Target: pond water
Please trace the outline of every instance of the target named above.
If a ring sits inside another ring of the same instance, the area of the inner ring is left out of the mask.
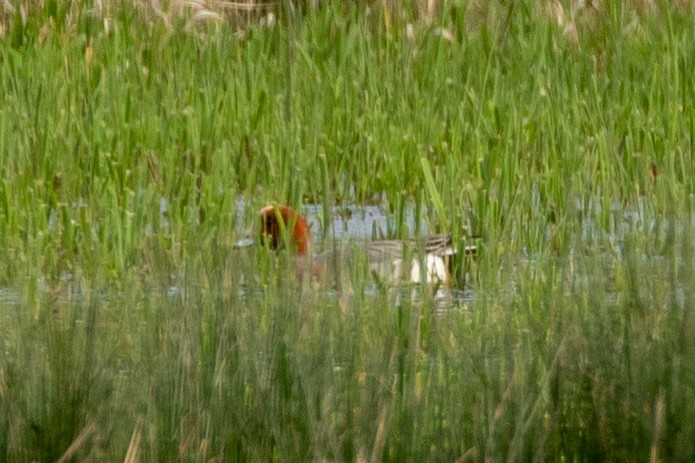
[[[648,207],[645,201],[639,199],[637,209],[631,210],[616,202],[606,211],[605,202],[596,199],[574,204],[581,224],[578,235],[574,241],[581,246],[591,247],[598,242],[609,245],[600,258],[605,261],[604,267],[609,268],[623,255],[626,235],[637,234],[662,239],[673,223],[657,216],[656,212]],[[318,252],[333,248],[337,242],[343,245],[351,241],[362,242],[392,236],[396,228],[396,219],[386,204],[325,206],[320,204],[302,206],[300,213],[308,219]],[[440,287],[433,298],[442,310],[454,307],[468,307],[479,297],[473,284],[467,284],[473,280],[472,275],[465,275],[463,287]],[[241,197],[236,198],[237,225],[236,232],[238,238],[247,235],[257,221],[258,208]],[[403,212],[402,225],[406,227],[408,236],[426,235],[431,229],[425,220],[418,221],[415,206],[409,206]],[[512,251],[517,261],[513,266],[525,267],[532,272],[543,270],[536,264],[537,259],[524,248]],[[16,304],[21,297],[15,288],[0,288],[0,305]],[[172,298],[181,294],[183,281],[182,275],[174,274],[166,293]],[[161,198],[160,203],[161,222],[166,225],[169,206],[166,199]],[[420,288],[399,289],[399,298],[408,296],[417,299]],[[659,255],[650,255],[649,258],[658,261]],[[75,294],[66,293],[65,297],[74,298]],[[40,293],[46,292],[39,283]],[[678,225],[681,236],[683,226]],[[70,280],[72,275],[66,275],[65,279]],[[427,211],[423,211],[422,216],[428,216]],[[571,253],[583,251],[573,249]],[[582,275],[572,275],[578,279]]]
[[[395,222],[386,205],[346,205],[325,207],[320,204],[304,205],[299,212],[309,221],[313,238],[328,237],[340,240],[363,240],[386,236],[395,228]],[[249,232],[245,227],[256,223],[258,208],[248,206],[247,202],[243,197],[239,197],[236,202],[237,214],[237,233],[242,234]],[[408,229],[411,235],[418,231],[422,234],[427,234],[429,229],[428,224],[422,221],[419,225],[416,221],[415,207],[411,206],[406,208],[404,212],[404,224]]]

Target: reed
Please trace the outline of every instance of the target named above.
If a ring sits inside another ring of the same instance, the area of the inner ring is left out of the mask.
[[[692,460],[695,455],[692,289],[695,285],[692,257],[694,108],[692,7],[658,2],[588,2],[581,8],[557,2],[413,2],[396,9],[391,2],[298,2],[230,7],[229,2],[9,2],[0,15],[0,388],[0,459],[11,461],[271,461]],[[232,249],[233,242],[255,221],[255,209],[269,202],[322,205],[322,213],[364,204],[380,204],[388,217],[388,236],[411,236],[407,217],[414,210],[418,230],[451,231],[461,247],[474,235],[480,250],[476,263],[461,266],[457,279],[474,293],[445,311],[425,287],[416,301],[391,288],[375,287],[357,265],[344,292],[297,283],[288,256]]]

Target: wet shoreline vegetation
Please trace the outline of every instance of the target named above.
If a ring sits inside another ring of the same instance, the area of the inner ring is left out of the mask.
[[[692,461],[695,457],[695,340],[693,234],[695,114],[695,37],[693,5],[687,2],[535,2],[381,1],[280,3],[88,1],[10,2],[0,11],[0,461],[635,461]],[[444,311],[430,287],[418,287],[420,298],[396,297],[389,287],[370,287],[369,276],[355,270],[345,291],[297,282],[288,255],[235,250],[232,244],[254,226],[258,208],[275,201],[311,210],[315,240],[325,250],[337,239],[358,238],[336,230],[335,217],[356,218],[367,207],[378,207],[385,218],[378,235],[402,239],[427,231],[451,232],[458,246],[478,245],[475,262],[457,265],[454,289],[467,292]]]

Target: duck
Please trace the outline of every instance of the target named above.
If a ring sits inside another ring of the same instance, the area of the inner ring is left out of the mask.
[[[397,240],[393,239],[369,241],[364,245],[363,252],[367,259],[369,271],[377,280],[391,282],[408,280],[413,283],[446,284],[451,283],[451,260],[456,251],[453,246],[452,234],[448,233],[441,233],[408,240]],[[282,204],[269,204],[259,210],[259,241],[262,246],[273,251],[287,250],[296,257],[296,276],[301,279],[309,272],[313,277],[319,278],[331,269],[339,267],[337,263],[346,254],[341,249],[318,255],[313,255],[313,244],[310,226],[306,218],[290,206]],[[255,240],[247,238],[236,243],[235,248],[247,247],[254,244]],[[354,260],[359,251],[352,249],[347,258],[348,261]],[[463,251],[468,255],[475,253],[475,246],[467,246]]]

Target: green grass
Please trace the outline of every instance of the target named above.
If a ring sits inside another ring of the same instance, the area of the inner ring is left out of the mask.
[[[691,461],[695,455],[695,396],[692,239],[695,42],[692,11],[659,4],[649,11],[621,1],[575,12],[574,37],[544,3],[440,3],[433,18],[411,5],[398,11],[337,2],[319,8],[280,12],[273,28],[254,20],[195,21],[190,13],[156,12],[141,3],[108,4],[102,16],[87,2],[50,2],[0,13],[0,284],[6,296],[0,303],[0,461],[350,461],[609,460]],[[383,203],[392,217],[391,236],[408,236],[405,213],[410,207],[434,230],[450,230],[462,247],[466,235],[479,235],[480,254],[473,269],[475,298],[465,306],[442,312],[427,294],[420,301],[398,300],[387,289],[364,295],[365,276],[355,269],[351,292],[301,286],[283,270],[291,261],[231,249],[234,241],[254,220],[252,211],[269,202],[334,205]],[[240,222],[238,197],[249,206]]]

